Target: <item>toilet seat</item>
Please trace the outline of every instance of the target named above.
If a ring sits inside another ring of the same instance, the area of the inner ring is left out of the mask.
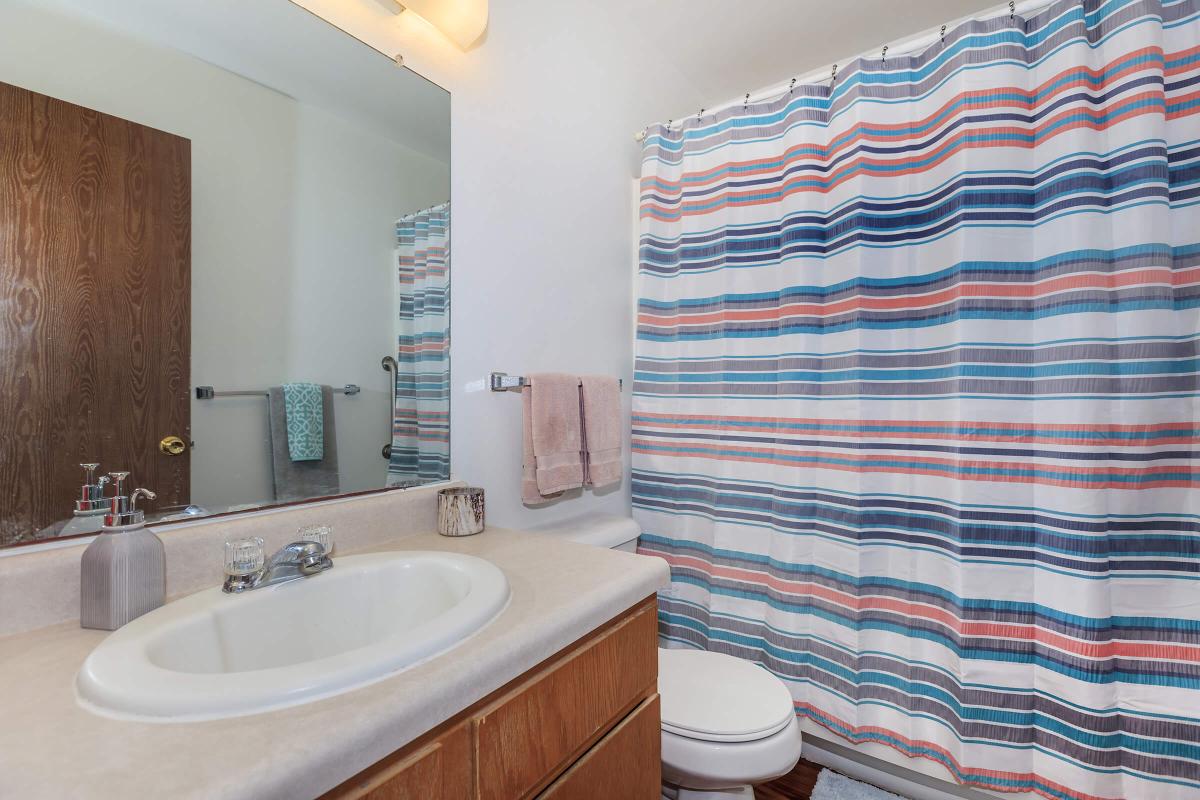
[[[778,678],[752,662],[723,654],[697,650],[659,649],[659,688],[662,731],[697,741],[724,743],[752,742],[766,739],[778,733],[795,720],[793,701],[787,688]]]

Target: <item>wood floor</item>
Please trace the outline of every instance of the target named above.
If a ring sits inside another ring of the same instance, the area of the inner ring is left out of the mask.
[[[769,783],[756,786],[755,791],[756,800],[808,800],[822,767],[819,765],[802,759],[791,773]]]

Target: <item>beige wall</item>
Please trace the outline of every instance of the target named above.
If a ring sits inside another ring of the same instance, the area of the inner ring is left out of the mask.
[[[139,42],[96,25],[56,15],[28,3],[0,0],[5,22],[0,37],[0,80],[186,137],[192,141],[193,218],[192,383],[223,389],[256,389],[293,379],[364,387],[360,396],[335,400],[343,490],[350,491],[383,485],[387,466],[378,452],[388,438],[388,379],[378,362],[393,346],[391,275],[394,221],[401,214],[448,199],[449,168],[356,123],[301,104],[277,92],[186,55]],[[214,507],[269,501],[273,496],[267,445],[265,401],[257,398],[193,401],[193,502]]]

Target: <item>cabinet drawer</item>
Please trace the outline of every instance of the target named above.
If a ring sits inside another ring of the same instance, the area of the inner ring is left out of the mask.
[[[657,675],[657,625],[655,605],[649,601],[621,623],[488,706],[476,718],[478,786],[480,800],[509,800],[526,797],[544,786],[633,707],[654,692]]]
[[[539,800],[594,800],[598,798],[620,798],[624,800],[658,800],[661,796],[661,742],[659,698],[655,695],[645,701],[539,796]]]

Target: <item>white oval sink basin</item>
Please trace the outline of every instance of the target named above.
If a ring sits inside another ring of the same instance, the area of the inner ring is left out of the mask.
[[[494,619],[508,603],[508,581],[498,568],[481,558],[451,553],[411,551],[337,557],[333,569],[317,575],[238,594],[226,594],[218,587],[182,598],[142,616],[106,637],[87,658],[76,678],[81,704],[105,715],[165,721],[213,719],[251,714],[309,702],[375,682],[453,647]]]

